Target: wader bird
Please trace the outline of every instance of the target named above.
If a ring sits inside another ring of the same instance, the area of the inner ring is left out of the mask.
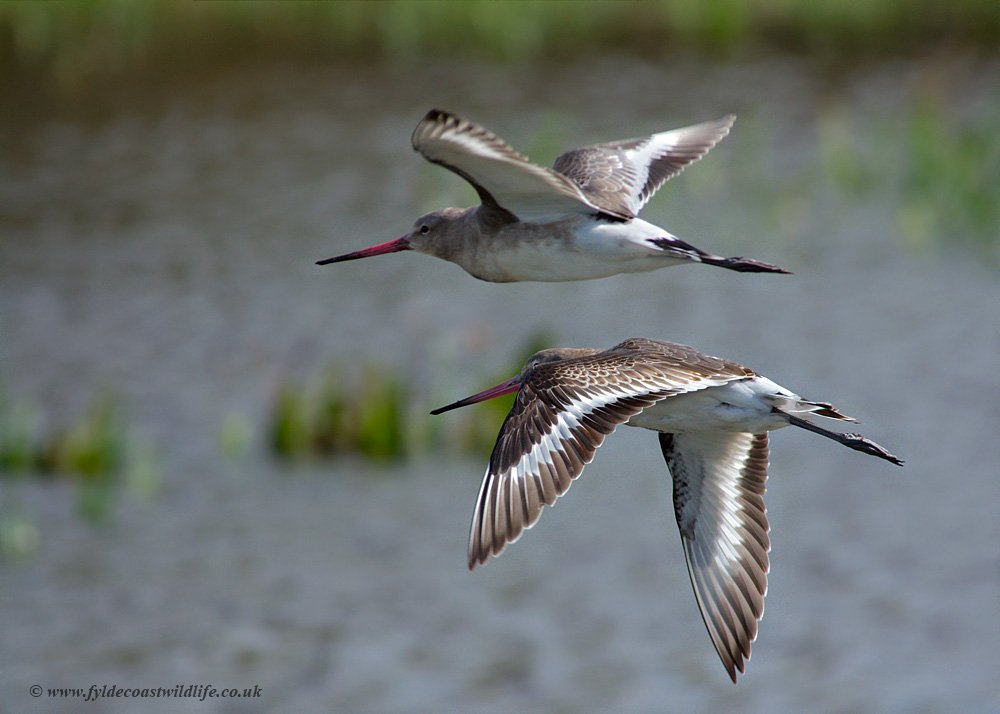
[[[861,435],[831,431],[811,421],[814,416],[853,421],[828,404],[806,400],[735,362],[705,355],[683,345],[635,337],[609,349],[546,349],[530,357],[519,375],[505,383],[432,412],[436,414],[518,390],[516,400],[501,429],[480,490],[472,521],[468,558],[470,569],[503,551],[537,521],[545,505],[552,505],[591,460],[604,439],[621,424],[655,430],[673,482],[673,501],[689,574],[701,614],[713,643],[733,682],[744,670],[763,610],[769,564],[768,522],[763,501],[769,454],[767,431],[791,425],[817,433],[856,450],[901,465],[902,461]]]
[[[321,261],[322,265],[413,249],[457,264],[476,278],[491,282],[587,280],[623,273],[643,272],[684,263],[703,263],[743,272],[788,273],[779,267],[751,259],[717,256],[690,245],[661,228],[637,218],[638,213],[661,185],[707,152],[727,134],[736,116],[634,139],[607,143],[570,151],[557,158],[551,170],[534,164],[486,129],[443,111],[432,109],[416,127],[411,144],[425,158],[458,174],[474,187],[482,204],[468,208],[444,208],[418,218],[409,234],[387,243]]]

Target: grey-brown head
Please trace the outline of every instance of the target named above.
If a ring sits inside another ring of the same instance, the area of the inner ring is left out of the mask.
[[[318,266],[369,257],[390,253],[411,250],[428,254],[448,260],[460,246],[463,235],[466,229],[462,218],[472,209],[446,208],[429,213],[417,219],[409,233],[395,240],[368,248],[317,262]]]
[[[548,348],[540,351],[529,357],[524,366],[520,375],[523,378],[531,370],[541,365],[554,362],[558,362],[594,354],[601,350],[591,348]]]

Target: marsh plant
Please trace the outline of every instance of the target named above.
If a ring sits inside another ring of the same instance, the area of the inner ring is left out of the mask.
[[[908,246],[919,249],[960,245],[996,257],[1000,241],[1000,133],[995,129],[1000,123],[1000,104],[982,112],[976,120],[963,119],[951,114],[944,100],[925,97],[917,101],[907,114],[873,119],[868,126],[856,127],[843,106],[826,110],[818,120],[820,170],[826,185],[854,203],[871,196],[884,201],[887,194],[895,199],[899,233]]]
[[[128,427],[123,411],[112,397],[105,395],[94,399],[80,415],[67,425],[46,431],[43,427],[45,421],[40,410],[24,404],[5,405],[1,411],[3,427],[0,431],[0,471],[8,489],[16,480],[34,476],[72,481],[77,487],[77,509],[82,516],[93,522],[102,521],[110,515],[122,486],[126,485],[140,494],[149,495],[156,489],[158,481],[156,465],[151,448],[133,435]],[[5,507],[4,522],[10,516]]]
[[[343,371],[331,363],[317,378],[306,384],[286,383],[280,387],[272,408],[269,430],[269,441],[272,451],[279,457],[292,460],[354,453],[374,459],[388,460],[403,458],[414,445],[406,436],[404,424],[410,410],[409,390],[398,377],[384,368],[369,365],[354,383],[342,377]]]
[[[976,122],[960,122],[948,116],[939,104],[925,100],[910,116],[904,135],[906,161],[902,181],[903,197],[899,220],[905,238],[920,243],[928,242],[928,236],[940,236],[942,240],[964,242],[978,248],[995,249],[1000,242],[1000,133],[996,130],[1000,121],[1000,104]]]
[[[186,72],[194,64],[226,63],[264,52],[286,59],[416,60],[444,56],[520,62],[573,59],[600,53],[639,52],[653,57],[684,49],[714,57],[742,56],[770,48],[813,55],[837,64],[867,57],[919,51],[945,37],[953,47],[995,49],[1000,4],[986,0],[925,0],[917,5],[896,0],[857,2],[814,0],[810,2],[722,0],[655,0],[639,3],[354,2],[276,3],[193,3],[186,0],[148,0],[144,2],[0,2],[0,32],[5,45],[0,67],[24,70],[37,80],[67,89],[83,84],[89,76],[175,66]]]
[[[503,419],[512,406],[514,395],[487,401],[465,410],[464,418],[447,421],[436,419],[428,414],[431,400],[413,398],[417,390],[393,371],[375,364],[366,365],[361,375],[352,375],[332,362],[314,378],[303,382],[286,382],[279,388],[272,404],[267,439],[272,452],[281,459],[300,460],[353,454],[376,460],[398,460],[431,450],[443,450],[480,456],[490,452]],[[547,332],[538,332],[514,353],[498,374],[488,375],[481,380],[483,384],[502,381],[519,372],[528,356],[552,343]],[[457,392],[469,385],[456,385]],[[451,397],[441,397],[442,403]]]
[[[0,471],[6,496],[0,516],[0,551],[6,556],[27,555],[37,544],[38,537],[32,517],[18,497],[25,478],[36,477],[69,481],[75,486],[77,512],[86,520],[95,523],[103,522],[111,515],[123,487],[140,496],[149,497],[158,489],[159,479],[156,459],[150,446],[135,436],[128,427],[124,412],[112,397],[105,395],[93,400],[81,414],[68,424],[46,431],[41,410],[23,403],[2,405],[0,409]]]

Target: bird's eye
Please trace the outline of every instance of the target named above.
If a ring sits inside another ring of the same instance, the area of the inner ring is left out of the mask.
[[[430,232],[430,227],[426,224],[422,224],[419,229],[421,234],[426,234]]]

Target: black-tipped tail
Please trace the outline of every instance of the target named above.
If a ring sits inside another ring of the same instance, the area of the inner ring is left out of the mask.
[[[655,245],[665,251],[674,253],[681,257],[706,264],[721,267],[740,272],[758,272],[787,274],[791,272],[774,265],[757,260],[740,257],[730,257],[726,258],[714,255],[701,250],[675,237],[665,237],[649,240]]]
[[[791,274],[791,272],[774,265],[757,260],[738,257],[721,258],[713,256],[701,257],[701,262],[710,265],[721,267],[740,272],[749,272]]]

